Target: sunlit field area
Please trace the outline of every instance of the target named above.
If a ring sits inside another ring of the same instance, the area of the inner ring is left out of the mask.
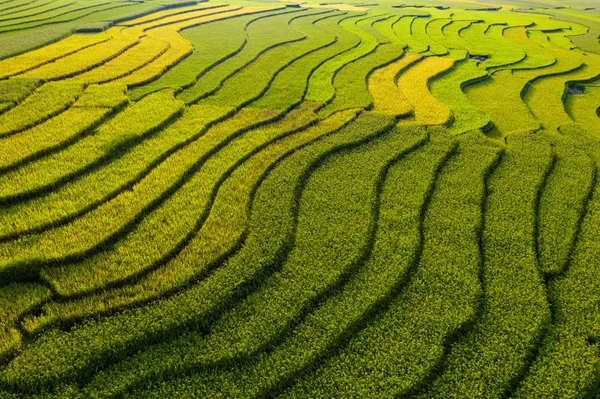
[[[594,0],[383,0],[327,3],[282,1],[62,0],[0,0],[0,399],[175,398],[497,398],[600,398],[600,2]]]

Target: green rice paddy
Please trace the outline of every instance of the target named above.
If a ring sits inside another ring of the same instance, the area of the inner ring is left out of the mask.
[[[0,399],[135,398],[520,398],[600,398],[600,4],[593,0],[431,0],[329,3],[255,0],[214,1],[0,0]]]

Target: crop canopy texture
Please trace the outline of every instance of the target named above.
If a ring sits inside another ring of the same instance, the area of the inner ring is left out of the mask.
[[[600,189],[600,7],[592,0],[481,1],[431,0],[365,2],[170,0],[0,0],[0,399],[169,398],[480,398],[485,399],[600,398]]]

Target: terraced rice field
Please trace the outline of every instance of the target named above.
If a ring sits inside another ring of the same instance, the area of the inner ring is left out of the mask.
[[[600,5],[594,0],[431,0],[330,3],[274,1],[195,2],[92,0],[0,0],[0,399],[49,398],[600,398]]]

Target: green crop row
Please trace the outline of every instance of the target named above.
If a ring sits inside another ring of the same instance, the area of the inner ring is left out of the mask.
[[[70,217],[61,210],[66,200],[70,205],[72,214],[79,214],[93,208],[122,191],[122,187],[129,187],[148,173],[147,167],[159,163],[166,156],[199,137],[204,131],[204,126],[222,118],[232,112],[230,107],[197,106],[190,109],[184,115],[173,127],[152,137],[112,163],[105,166],[98,171],[77,181],[49,198],[17,205],[14,210],[5,211],[3,217],[7,225],[13,226],[12,233],[6,232],[9,236],[18,232],[38,229],[45,225],[58,223],[57,217],[61,218]],[[285,76],[288,72],[307,74],[305,67],[296,68],[296,62],[271,84],[272,90],[267,91],[264,101],[259,101],[257,105],[278,105],[274,102],[284,93],[283,100],[288,102],[287,107],[301,100],[303,91],[302,79],[298,79],[293,83],[297,86],[293,91]],[[252,102],[252,98],[241,98],[240,102]],[[28,215],[28,218],[16,217],[18,215]],[[87,187],[96,187],[91,192]],[[283,109],[283,104],[279,100],[279,104]]]
[[[4,172],[10,170],[65,147],[98,126],[110,113],[112,109],[104,108],[71,108],[58,116],[21,133],[7,137],[0,141],[3,151],[0,155],[0,171]]]
[[[26,98],[29,95],[39,86],[39,82],[32,80],[11,79],[9,80],[0,80],[0,102],[6,103],[10,103],[12,106]]]
[[[210,9],[215,9],[226,6],[226,4],[199,3],[183,7],[167,8],[163,10],[149,13],[149,14],[125,21],[119,22],[117,25],[132,27],[130,26],[153,23],[159,21],[164,22],[167,18],[172,21],[173,17],[178,17],[185,13],[184,18],[188,14],[198,11]]]
[[[131,83],[132,79],[146,79],[156,73],[156,66],[162,71],[164,60],[167,66],[172,62],[177,62],[180,56],[188,52],[187,42],[182,40],[177,31],[189,26],[234,15],[242,7],[197,7],[191,18],[195,21],[181,22],[187,20],[179,16],[160,19],[158,22],[148,22],[130,29],[113,28],[96,36],[103,36],[108,35],[111,39],[103,43],[83,49],[49,63],[44,63],[39,67],[28,71],[22,76],[37,76],[47,79],[59,79],[83,74],[77,80],[92,81],[107,81],[135,73],[135,77],[128,77],[127,83]],[[151,34],[139,41],[139,37],[143,35],[144,30],[148,30],[165,25],[169,26],[153,33],[161,35],[158,39]],[[226,14],[232,10],[234,14]],[[155,59],[161,58],[160,63]],[[144,72],[138,71],[143,68]],[[224,14],[223,16],[213,14]]]
[[[122,234],[138,223],[137,218],[158,206],[176,190],[193,176],[194,171],[201,167],[206,159],[223,147],[232,139],[250,127],[276,118],[280,113],[269,111],[246,111],[207,132],[199,140],[170,156],[166,162],[162,162],[134,186],[67,225],[17,241],[4,244],[2,248],[8,258],[16,259],[11,253],[34,256],[43,248],[44,259],[32,258],[18,262],[8,262],[18,268],[28,264],[35,265],[38,270],[41,264],[67,257],[80,257],[111,239],[116,234]],[[144,98],[141,102],[149,103],[158,96],[164,97],[166,92],[159,92]],[[229,113],[230,109],[219,109],[221,115]],[[196,132],[196,126],[188,126],[187,135],[191,127]],[[179,106],[180,102],[174,101],[173,106]],[[173,125],[174,130],[182,125]]]
[[[129,189],[173,153],[189,144],[205,133],[207,125],[230,113],[232,108],[194,106],[186,109],[181,117],[171,127],[159,131],[110,162],[100,166],[91,173],[86,174],[75,180],[69,181],[53,190],[51,194],[36,197],[24,202],[20,202],[0,209],[0,223],[4,226],[0,240],[5,241],[27,234],[38,232],[64,224],[94,209]]]
[[[125,94],[126,86],[118,84],[106,84],[104,85],[91,85],[87,86],[84,92],[72,106],[73,107],[101,107],[118,108],[128,103],[129,99]]]
[[[0,0],[0,56],[53,40],[57,42],[0,62],[0,313],[0,397],[9,399],[215,397],[322,397],[499,398],[596,397],[600,386],[598,248],[596,211],[600,128],[598,10],[572,5],[564,9],[553,0],[490,7],[463,0],[445,6],[422,0],[410,5],[372,4],[197,3],[193,1],[157,4],[101,0]]]
[[[304,93],[306,82],[312,70],[310,69],[313,64],[317,63],[325,57],[330,57],[337,52],[328,47],[322,50],[323,54],[316,52],[295,62],[281,73],[275,79],[264,96],[252,104],[252,107],[263,108],[276,108],[283,109],[287,108],[301,100]],[[59,279],[52,280],[59,292],[73,292],[86,288],[81,286],[71,288],[67,290],[60,280],[67,281],[69,280],[81,282],[81,277],[79,274],[80,266],[76,268],[71,268],[75,273],[67,273]],[[95,270],[90,264],[83,268],[85,270]],[[292,84],[289,79],[292,75],[295,78]],[[184,267],[177,268],[182,272],[186,270]],[[120,262],[120,269],[123,269],[124,263]],[[210,164],[214,161],[210,159],[206,164]],[[130,289],[126,288],[125,291],[130,293]],[[57,275],[53,272],[48,273],[52,275]],[[148,282],[143,284],[147,288]],[[170,242],[167,238],[165,244]],[[140,268],[141,264],[134,266]],[[77,276],[74,280],[72,275]],[[59,276],[63,272],[58,272]],[[112,262],[103,262],[109,264]],[[116,278],[115,274],[112,278]],[[154,277],[154,281],[158,280]]]
[[[268,91],[260,98],[251,104],[252,108],[269,109],[287,109],[290,103],[295,104],[306,97],[310,79],[319,67],[345,50],[344,43],[334,36],[329,28],[337,24],[344,14],[334,13],[328,13],[315,20],[310,20],[303,18],[294,24],[294,28],[303,33],[314,37],[318,31],[319,41],[324,45],[294,61],[282,71],[276,75],[275,79],[270,83]],[[327,38],[332,41],[327,43]]]
[[[22,25],[19,30],[0,35],[0,58],[4,59],[8,57],[26,53],[34,53],[38,49],[69,37],[88,37],[92,35],[82,35],[74,34],[80,31],[84,32],[91,27],[96,29],[96,31],[105,29],[118,20],[126,20],[159,8],[154,3],[118,2],[112,2],[107,6],[84,10],[78,13],[73,13],[66,16],[35,23],[30,26]],[[64,53],[49,54],[53,57],[60,56]],[[44,62],[43,58],[36,61]]]
[[[32,17],[49,12],[66,8],[68,8],[74,4],[74,2],[64,1],[57,1],[53,2],[49,2],[44,4],[38,4],[34,11],[32,12],[27,9],[7,14],[10,15],[8,18],[4,15],[0,16],[0,23],[7,21],[9,21],[21,19],[28,20]]]
[[[533,82],[525,94],[524,99],[534,115],[541,123],[543,127],[550,131],[554,130],[563,124],[573,122],[566,110],[564,103],[568,85],[578,82],[584,82],[600,78],[600,56],[596,55],[588,55],[584,61],[584,67],[565,74],[558,74],[537,79]]]
[[[245,70],[242,74],[234,76],[224,87],[223,91],[231,88],[230,92],[236,96],[244,96],[242,99],[254,96],[260,96],[262,93],[254,93],[250,91],[260,89],[264,91],[260,85],[269,84],[257,78],[256,72],[261,70],[264,74],[273,73],[277,71],[269,71],[268,69],[262,68],[262,61],[267,61],[271,68],[284,67],[287,65],[281,66],[273,62],[269,62],[271,60],[261,58],[260,63],[256,64],[257,70],[249,69]],[[246,88],[248,88],[248,92],[244,92],[239,90],[235,91],[237,81],[243,82],[245,78],[244,74],[246,72],[255,78],[254,85],[246,84]],[[205,101],[211,103],[221,101],[223,100],[215,99],[211,97]],[[288,62],[285,58],[278,57],[279,63]],[[294,57],[296,56],[293,52],[289,52],[289,57]],[[264,79],[274,79],[268,75]],[[240,102],[245,100],[236,100]],[[220,91],[217,96],[221,93]],[[223,95],[227,96],[228,94]]]
[[[489,59],[481,63],[480,67],[487,70],[495,70],[502,67],[509,67],[515,65],[526,59],[527,55],[525,51],[515,43],[509,40],[503,35],[503,31],[506,29],[506,25],[502,24],[494,25],[484,23],[472,25],[470,29],[466,30],[462,36],[469,45],[468,48],[471,54],[480,54],[489,55]],[[519,23],[515,20],[511,25]]]
[[[589,30],[589,28],[583,25],[575,23],[570,22],[567,24],[563,22],[565,25],[565,27],[560,29],[556,29],[548,32],[549,41],[555,46],[562,49],[571,51],[576,48],[572,40],[571,39],[571,35],[576,36],[581,36],[586,34]]]
[[[570,117],[591,134],[600,137],[600,126],[597,122],[600,117],[600,87],[596,86],[586,85],[584,86],[585,94],[577,95],[568,95],[565,101],[565,106]]]
[[[243,165],[246,160],[269,143],[315,122],[315,117],[309,105],[289,114],[278,123],[250,131],[228,142],[227,146],[213,153],[202,165],[198,172],[192,176],[155,210],[150,215],[146,216],[126,238],[105,251],[76,263],[57,268],[49,268],[43,272],[43,278],[49,281],[61,294],[72,295],[98,290],[143,273],[165,263],[184,248],[185,244],[194,238],[202,228],[214,207],[214,201],[220,187],[228,176]],[[218,236],[225,236],[235,227],[224,224],[218,228],[213,227],[213,239],[226,247],[220,251],[230,249],[225,240],[217,241]],[[220,131],[217,127],[208,134],[225,137],[228,131]],[[205,256],[198,256],[203,260],[210,262]],[[177,218],[168,217],[177,213]]]
[[[332,100],[335,95],[334,80],[337,73],[348,64],[374,51],[377,45],[377,39],[355,25],[360,21],[360,16],[350,15],[339,21],[340,30],[347,33],[338,34],[338,40],[344,42],[345,50],[335,57],[322,64],[311,77],[307,94],[307,100],[325,104]]]
[[[251,24],[263,18],[269,18],[282,12],[288,11],[267,12],[263,14],[242,16],[202,25],[186,30],[181,33],[183,37],[191,42],[195,50],[193,54],[152,83],[137,87],[130,91],[130,95],[134,98],[139,98],[148,93],[165,88],[186,88],[192,85],[203,75],[220,64],[233,57],[237,57],[247,44],[246,31]]]
[[[12,4],[6,7],[2,7],[0,11],[0,16],[3,20],[7,19],[4,16],[17,14],[27,11],[26,15],[30,15],[33,13],[29,11],[38,8],[38,9],[47,5],[54,2],[54,0],[51,0],[41,4],[37,3],[35,5],[36,1],[21,2],[16,4]]]
[[[370,27],[366,27],[366,30],[377,37],[379,44],[391,43],[400,44],[404,44],[397,41],[397,37],[395,35],[393,30],[393,26],[399,17],[395,14],[386,14],[388,13],[380,15],[375,21],[373,21]]]
[[[226,81],[225,85],[214,95],[202,100],[202,103],[221,106],[231,104],[249,104],[238,100],[245,97],[256,98],[263,92],[270,86],[277,75],[294,63],[310,55],[335,43],[335,37],[322,30],[313,29],[311,34],[299,40],[272,49],[264,53],[257,61],[246,67]],[[305,16],[300,16],[292,21],[291,26],[309,24],[315,19],[320,19],[320,14]]]
[[[287,393],[287,397],[330,396],[337,393],[362,397],[394,397],[410,392],[437,366],[449,337],[458,332],[472,317],[479,288],[478,278],[480,263],[478,233],[481,223],[481,204],[484,198],[484,179],[497,154],[497,149],[476,136],[463,139],[457,153],[446,132],[433,133],[432,143],[409,164],[390,174],[390,185],[397,180],[396,176],[406,176],[401,181],[411,180],[411,187],[420,184],[415,196],[423,202],[415,202],[406,217],[411,217],[410,230],[391,230],[380,238],[383,253],[371,260],[391,269],[378,278],[383,280],[392,273],[392,293],[379,315],[363,329],[348,339],[348,344],[311,374],[307,375]],[[401,234],[405,241],[400,254],[393,252],[386,254],[385,249],[396,248],[394,241],[389,242],[387,237]],[[376,368],[378,372],[374,375],[368,371]],[[395,201],[397,193],[389,201]],[[404,226],[395,222],[392,226]]]
[[[6,111],[14,106],[14,103],[12,102],[0,102],[0,114]]]
[[[148,32],[151,30],[168,26],[179,26],[174,30],[179,30],[179,27],[186,26],[194,26],[195,22],[191,22],[207,16],[216,16],[220,14],[241,10],[243,8],[238,5],[233,5],[225,4],[219,7],[201,7],[183,14],[179,13],[166,16],[155,21],[140,22],[136,20],[131,21],[136,25],[125,30],[125,31],[142,32]],[[253,9],[255,7],[249,7],[247,10]]]
[[[425,397],[445,397],[449,396],[466,397],[499,398],[514,387],[515,380],[534,353],[550,319],[550,312],[546,294],[546,287],[537,266],[535,246],[536,225],[535,210],[537,199],[552,162],[552,151],[547,137],[525,133],[511,136],[501,163],[492,175],[488,184],[488,195],[485,206],[483,237],[482,243],[483,261],[481,279],[484,291],[481,313],[467,334],[462,335],[450,348],[438,377],[429,384]]]
[[[443,56],[448,54],[448,49],[440,43],[434,40],[429,36],[427,31],[430,24],[437,20],[437,16],[433,18],[417,18],[413,19],[410,29],[411,29],[411,35],[417,43],[427,43],[427,52],[425,52],[426,55]],[[444,17],[450,13],[444,13]]]
[[[100,126],[95,133],[84,138],[62,151],[29,164],[1,176],[2,188],[0,192],[0,197],[4,201],[17,197],[23,197],[48,188],[52,188],[68,179],[71,175],[76,175],[106,159],[114,156],[123,151],[166,123],[180,112],[182,108],[181,102],[174,100],[171,91],[167,90],[156,94],[129,107],[106,123]],[[158,112],[148,112],[156,108]]]
[[[552,53],[544,50],[540,45],[531,40],[528,36],[528,30],[524,27],[510,27],[503,30],[503,36],[510,40],[512,42],[520,46],[522,50],[526,53],[526,57],[523,61],[508,67],[504,67],[513,70],[535,69],[553,65],[556,61],[556,59]]]
[[[137,36],[131,35],[121,35],[116,32],[116,28],[112,28],[105,33],[110,35],[110,39],[82,49],[69,55],[59,58],[54,61],[47,63],[23,73],[15,76],[22,78],[35,78],[49,80],[55,80],[68,78],[97,67],[117,57],[127,50],[139,44],[139,40]],[[99,35],[104,36],[105,32]]]
[[[297,177],[280,187],[281,195],[274,195],[272,190],[265,193],[266,197],[258,193],[253,206],[260,206],[263,210],[252,211],[248,238],[244,246],[237,255],[226,262],[205,279],[179,294],[139,309],[124,312],[108,318],[88,322],[83,325],[74,327],[68,333],[55,330],[43,335],[33,344],[27,346],[19,356],[0,372],[0,383],[24,391],[36,390],[65,378],[72,379],[88,375],[93,371],[88,367],[93,361],[96,371],[149,343],[160,341],[170,335],[180,333],[188,328],[201,326],[218,314],[223,305],[236,300],[244,291],[251,290],[254,282],[270,271],[280,259],[281,251],[288,246],[296,216],[295,194],[298,188],[294,182],[310,171],[304,172],[306,168],[331,152],[356,145],[391,126],[392,120],[371,115],[365,115],[327,140],[318,142],[317,150],[325,146],[325,153],[319,152],[299,171],[295,168],[286,168],[297,158],[289,156],[288,161],[281,164],[283,168]],[[310,148],[297,154],[311,154]],[[265,228],[279,234],[265,234]],[[298,183],[302,187],[307,176]],[[49,353],[56,354],[46,358]]]
[[[548,290],[552,305],[553,317],[549,331],[542,343],[538,355],[516,390],[514,398],[542,398],[551,396],[565,398],[592,397],[598,383],[598,362],[600,358],[598,354],[597,341],[600,332],[598,323],[600,315],[597,308],[597,297],[600,292],[597,268],[589,266],[598,263],[598,244],[600,239],[597,228],[599,199],[597,185],[598,145],[596,140],[591,138],[579,126],[564,126],[561,130],[571,141],[566,145],[574,146],[571,150],[577,153],[573,161],[565,157],[560,171],[561,158],[559,154],[555,173],[571,173],[579,180],[584,179],[585,183],[576,188],[578,200],[584,200],[574,205],[580,212],[578,230],[567,266],[560,270],[562,273],[549,281]],[[566,192],[557,193],[555,199],[560,210],[573,201]],[[587,151],[593,160],[591,180],[589,160],[580,155],[582,151]],[[547,194],[552,195],[552,187]],[[581,194],[588,195],[581,199]]]
[[[60,10],[50,13],[43,14],[39,18],[29,19],[19,22],[4,24],[0,29],[0,33],[17,32],[47,25],[51,25],[79,20],[82,20],[86,17],[96,14],[102,15],[103,12],[118,10],[118,14],[122,13],[121,8],[132,6],[128,4],[120,4],[117,2],[107,2],[94,5],[82,6],[74,6],[69,9]]]
[[[600,52],[600,44],[598,41],[598,37],[600,37],[600,21],[596,18],[591,17],[580,10],[557,10],[544,10],[544,14],[550,15],[559,20],[569,22],[573,22],[583,28],[583,32],[580,30],[579,34],[568,35],[571,42],[583,51],[599,54]]]
[[[297,12],[292,11],[274,15],[268,18],[259,19],[249,24],[246,29],[247,43],[242,50],[233,57],[226,60],[198,78],[195,84],[179,94],[178,98],[189,104],[216,92],[221,86],[224,81],[250,65],[264,53],[276,47],[303,38],[300,33],[290,28],[288,24],[290,20],[296,16]]]
[[[311,72],[311,67],[313,62],[318,62],[320,58],[332,55],[330,54],[319,54],[319,52],[316,52],[295,62],[289,67],[284,69],[282,73],[277,75],[264,96],[252,103],[252,107],[263,108],[286,109],[293,105],[301,100],[305,90],[307,80]],[[73,272],[68,272],[59,280],[65,280],[81,281],[78,270],[88,270],[94,274],[95,268],[88,265],[86,260],[86,267],[68,268],[74,270],[77,277],[75,280],[70,276]],[[89,290],[89,287],[73,287],[66,289],[64,284],[57,281],[57,289],[61,292],[78,292],[75,290]],[[295,87],[291,87],[289,80],[290,75],[295,77]],[[118,251],[114,254],[106,255],[112,258],[116,254],[121,257],[123,256],[123,251]],[[144,267],[137,260],[133,265],[138,268]],[[208,168],[213,161],[211,158],[203,168]],[[56,275],[53,271],[48,274],[54,276],[51,281],[55,281]],[[199,180],[205,183],[212,180],[203,178]],[[124,262],[119,262],[121,270],[124,270]],[[171,241],[167,239],[163,244],[169,246]],[[223,136],[223,132],[216,132],[216,136]],[[113,264],[113,262],[101,262],[104,264]],[[103,275],[110,275],[110,273],[104,273]],[[113,273],[113,278],[118,278]],[[59,271],[59,276],[63,273]],[[155,250],[159,251],[158,246]],[[98,278],[102,275],[97,274]],[[335,53],[334,50],[329,53]],[[317,59],[310,59],[314,57]]]
[[[595,171],[596,167],[584,150],[577,145],[575,141],[565,139],[558,135],[552,135],[555,157],[553,166],[540,197],[538,221],[538,253],[540,270],[546,275],[549,280],[564,273],[571,259],[574,243],[577,239],[580,221],[589,196],[590,186],[595,178]]]
[[[169,50],[171,45],[169,42],[150,36],[141,37],[139,44],[127,50],[118,57],[107,62],[82,74],[76,76],[73,80],[88,83],[104,83],[121,78],[135,72],[135,71],[144,67],[163,55]]]
[[[452,72],[438,78],[431,82],[431,92],[439,101],[448,106],[453,115],[450,131],[455,134],[460,134],[468,131],[486,127],[490,123],[490,119],[485,112],[471,104],[464,93],[464,88],[472,84],[477,84],[483,79],[487,78],[487,73],[478,68],[474,62],[469,60],[463,60],[458,62]]]
[[[392,26],[396,19],[396,15],[392,14],[382,14],[369,25],[371,26],[363,26],[363,29],[375,36],[378,40],[379,44],[384,44],[393,43],[393,38],[387,33],[392,31]]]
[[[147,28],[149,36],[162,40],[166,40],[169,44],[169,48],[162,54],[157,57],[155,57],[132,72],[118,79],[117,81],[126,84],[130,87],[140,86],[153,81],[159,78],[168,70],[190,56],[193,52],[193,48],[191,44],[180,35],[179,31],[192,27],[213,22],[237,17],[248,14],[260,13],[274,8],[266,7],[236,7],[232,6],[221,9],[213,13],[206,13],[190,20],[186,20],[164,26],[151,27]]]
[[[50,15],[60,15],[81,7],[74,2],[70,1],[56,1],[43,4],[39,4],[32,12],[28,9],[11,13],[6,16],[0,16],[0,26],[10,26],[32,22],[36,22]],[[93,6],[103,5],[107,4],[105,1],[104,3],[94,4]]]
[[[85,219],[90,221],[91,224],[94,217],[98,217],[98,220],[102,220],[106,219],[99,216],[103,212],[107,212],[111,209],[120,209],[118,208],[114,208],[114,204],[117,204],[124,200],[131,202],[132,201],[136,201],[139,205],[132,207],[120,207],[122,213],[126,209],[130,214],[134,215],[138,213],[145,205],[142,204],[147,204],[150,199],[154,198],[154,196],[150,197],[143,197],[146,199],[136,198],[131,198],[131,195],[120,195],[118,200],[112,201],[112,205],[106,206],[96,210],[92,213],[87,215]],[[266,89],[262,89],[260,93],[237,93],[237,95],[249,95],[254,96],[249,98],[247,97],[242,97],[240,100],[240,106],[244,104],[241,103],[247,103],[251,102],[262,94]],[[123,221],[119,221],[118,218],[109,224],[103,224],[101,231],[113,230],[117,226],[121,226],[123,223]],[[61,236],[62,233],[67,234],[67,232],[74,228],[74,226],[69,226],[52,233],[51,236],[55,238],[51,239],[56,242],[56,237]],[[150,189],[150,192],[159,193],[166,188],[160,188],[164,186],[156,185]],[[165,176],[159,179],[163,181],[174,181],[178,180],[173,177],[176,173],[169,176],[163,175]],[[236,83],[235,81],[231,82],[228,81],[224,88],[230,87],[233,89],[229,91],[235,92]],[[186,166],[185,165],[189,166],[189,162],[182,162],[175,168],[185,171]],[[268,118],[272,118],[277,116],[277,113],[269,112],[265,112],[264,116]],[[261,84],[261,80],[255,80],[255,84],[254,89],[261,89],[257,84]],[[98,232],[93,231],[89,231],[90,237],[97,236]],[[269,62],[272,67],[276,67],[279,65],[273,63],[266,59],[264,63]],[[78,220],[77,223],[80,223],[82,227],[86,221],[83,220]],[[154,175],[146,178],[146,182],[150,182]],[[227,113],[230,111],[226,108],[222,108],[224,112]],[[258,68],[262,68],[261,63],[255,66]],[[192,150],[188,149],[187,153],[193,153],[193,147]],[[268,82],[262,82],[263,87],[266,83],[268,89]],[[162,172],[163,173],[169,169],[165,167]],[[287,62],[285,59],[281,60],[280,58],[280,62]],[[85,240],[81,240],[80,243],[86,242]],[[213,143],[209,140],[205,140],[209,143]],[[274,79],[268,76],[265,78]],[[233,122],[229,124],[233,127]],[[240,129],[234,129],[234,131],[238,131]],[[171,174],[174,169],[170,169]],[[287,66],[284,64],[281,68]],[[252,70],[249,71],[249,73],[252,74]],[[129,220],[129,218],[125,218],[124,220]],[[85,246],[83,247],[80,246],[81,249],[85,248]],[[247,117],[251,116],[251,112]],[[208,149],[203,150],[208,152]],[[66,249],[66,246],[61,247]],[[292,52],[290,56],[294,55]],[[244,117],[240,120],[243,121]],[[75,252],[74,250],[69,252]],[[298,102],[300,99],[298,97]],[[244,123],[241,124],[244,126]]]
[[[428,51],[429,47],[427,43],[421,42],[414,38],[412,34],[412,25],[415,20],[420,18],[427,19],[429,18],[429,15],[418,16],[412,15],[407,15],[405,16],[401,16],[393,25],[393,29],[398,39],[401,43],[405,43],[408,47],[408,51],[415,53],[424,53]]]
[[[247,365],[239,370],[219,369],[217,380],[210,386],[190,381],[197,386],[196,395],[209,397],[220,392],[227,396],[245,397],[260,396],[305,369],[357,320],[348,317],[348,309],[357,308],[353,315],[357,319],[373,305],[379,290],[384,290],[390,276],[379,275],[378,270],[362,271],[366,269],[377,269],[366,258],[373,244],[375,221],[369,221],[371,215],[377,219],[382,185],[390,167],[421,146],[425,140],[424,128],[404,128],[390,132],[351,152],[345,152],[331,158],[311,175],[300,200],[299,216],[294,248],[281,266],[281,271],[265,281],[258,291],[234,307],[232,311],[216,322],[207,337],[191,334],[170,343],[162,344],[116,367],[105,376],[131,387],[150,380],[165,379],[195,369],[230,364]],[[367,214],[366,220],[343,224],[339,228],[358,229],[347,234],[340,233],[333,229],[319,229],[324,236],[328,230],[336,231],[339,237],[326,240],[320,245],[310,245],[323,257],[307,259],[300,247],[310,240],[324,237],[310,228],[312,224],[341,221],[345,213],[355,214],[360,211]],[[289,340],[251,361],[243,362],[249,355],[277,343],[277,337],[298,323]],[[341,284],[349,279],[354,282],[354,274],[375,279],[366,285],[364,279],[352,286],[355,291],[346,295]],[[345,187],[338,200],[325,202],[311,191],[331,192],[332,199],[340,187]],[[146,362],[150,359],[155,359],[154,367],[136,371],[130,365]],[[309,313],[318,297],[330,297],[326,307],[318,307]],[[374,163],[364,172],[364,163],[355,162],[365,156]],[[384,261],[380,268],[389,267],[390,274],[402,273]],[[363,290],[369,291],[369,296],[357,296]],[[396,225],[397,215],[388,215]],[[340,265],[336,260],[337,255],[343,255]],[[340,179],[354,184],[340,184]],[[184,346],[194,350],[183,351]],[[363,173],[371,175],[367,180]],[[346,196],[352,190],[354,195]]]
[[[514,132],[539,129],[541,125],[534,117],[529,109],[522,99],[521,94],[527,85],[527,80],[516,77],[511,71],[499,71],[489,78],[474,85],[468,85],[465,89],[465,93],[471,104],[485,112],[490,118],[498,135],[506,135]],[[489,101],[490,98],[494,98],[494,101]]]
[[[352,110],[347,113],[341,113],[306,130],[282,139],[248,160],[225,181],[214,199],[211,212],[199,231],[171,261],[144,276],[133,284],[112,289],[109,294],[104,292],[72,301],[51,303],[44,305],[43,312],[34,317],[24,320],[24,328],[30,333],[36,333],[52,324],[61,324],[100,313],[106,313],[122,307],[142,303],[169,293],[202,276],[233,248],[237,247],[246,234],[247,210],[255,192],[255,187],[264,177],[263,170],[269,171],[274,167],[271,165],[260,168],[256,167],[257,163],[272,162],[273,157],[279,157],[276,162],[289,155],[281,151],[294,151],[295,147],[303,147],[308,141],[336,131],[351,120],[355,114]]]
[[[389,133],[349,153],[343,153],[331,158],[311,175],[300,197],[294,247],[280,267],[279,272],[263,282],[260,288],[222,317],[212,326],[210,332],[196,348],[194,355],[197,359],[194,363],[208,365],[250,354],[274,341],[322,299],[326,298],[361,266],[366,254],[375,223],[373,218],[377,205],[377,190],[380,185],[381,171],[389,163],[394,161],[406,149],[414,145],[414,141],[397,134]],[[328,228],[321,227],[324,220]],[[308,258],[307,253],[315,255]],[[362,159],[369,160],[368,165]],[[189,362],[182,362],[183,367]]]
[[[25,72],[48,63],[106,41],[111,39],[108,34],[86,35],[74,34],[63,40],[11,58],[0,60],[0,73],[3,78]]]
[[[564,118],[565,114],[563,100],[564,88],[551,87],[553,91],[559,90],[560,94],[555,93],[549,96],[545,94],[546,90],[538,90],[537,87],[545,87],[547,81],[554,81],[564,75],[581,68],[584,57],[566,53],[565,51],[552,49],[551,45],[547,44],[557,62],[545,67],[541,63],[539,68],[531,70],[519,70],[511,71],[498,71],[490,79],[477,85],[467,87],[466,93],[473,104],[486,111],[501,134],[507,134],[514,131],[529,130],[535,130],[541,127],[540,122],[532,112],[530,107],[536,107],[542,120],[547,120],[548,127],[551,128],[552,121],[563,116],[562,121],[569,120],[568,116]],[[537,35],[529,36],[536,41]],[[488,101],[489,98],[495,98],[495,101]]]
[[[336,74],[333,84],[335,89],[335,98],[320,111],[320,116],[325,117],[342,110],[356,108],[371,109],[373,106],[373,100],[368,89],[368,81],[371,74],[375,69],[383,67],[399,59],[404,53],[403,48],[398,45],[389,43],[378,46],[375,51],[348,65]]]
[[[464,39],[461,38],[458,32],[474,23],[472,20],[464,20],[445,18],[440,18],[430,22],[427,26],[427,35],[432,39],[444,46],[448,51],[461,52],[466,56],[465,44]]]
[[[375,242],[375,252],[383,251],[381,262],[376,263],[371,260],[362,268],[358,270],[357,278],[349,280],[352,290],[344,291],[321,307],[294,331],[291,339],[278,348],[250,362],[241,369],[224,369],[218,373],[206,374],[178,379],[165,383],[164,386],[152,384],[152,392],[142,390],[133,397],[169,396],[183,390],[189,395],[208,397],[221,394],[238,397],[250,397],[276,389],[308,366],[321,355],[323,350],[336,341],[336,334],[332,337],[328,334],[335,331],[339,335],[353,319],[348,320],[348,309],[356,309],[356,317],[360,316],[360,309],[364,309],[372,304],[364,298],[377,298],[373,290],[380,289],[385,290],[396,280],[375,268],[389,268],[389,272],[400,278],[402,273],[388,257],[404,262],[405,258],[396,252],[385,255],[385,249],[390,247],[382,243],[382,247],[378,247],[378,242],[387,240],[392,232],[383,229]],[[198,367],[215,357],[201,357],[196,354],[222,346],[226,354],[231,351],[231,346],[211,344],[212,334],[222,330],[221,336],[226,340],[231,339],[230,333],[239,329],[217,328],[223,321],[218,321],[207,338],[193,335],[184,336],[173,344],[160,345],[120,365],[91,385],[89,392],[106,395],[120,391],[118,387],[102,388],[109,381],[117,381],[126,385],[136,385],[135,378],[143,378],[141,385],[145,385],[143,381],[154,381],[158,378],[170,379],[169,376],[179,374],[190,367]],[[419,219],[419,195],[423,196],[427,190],[427,180],[418,177],[436,168],[435,158],[440,163],[440,158],[432,157],[430,167],[422,171],[423,159],[418,152],[411,161],[412,168],[397,167],[397,175],[388,177],[389,182],[399,182],[391,192],[387,193],[388,198],[386,202],[382,202],[382,212],[386,212],[383,204],[387,203],[392,208],[387,210],[391,226],[411,226],[411,223],[399,223],[398,218],[397,198],[406,198],[407,205],[413,203],[414,212],[405,216],[409,219]],[[480,151],[487,146],[476,145],[467,152],[477,161],[486,156],[492,161],[495,150],[489,147],[487,153]],[[270,314],[259,306],[248,306],[248,312],[234,311],[246,320],[254,312]],[[266,334],[249,335],[245,340],[255,347]],[[456,171],[454,175],[462,181],[471,178],[462,169]],[[258,324],[253,322],[254,332],[267,328],[273,328],[268,323]],[[435,150],[442,158],[449,147],[441,145]],[[408,240],[406,249],[410,252],[414,247],[416,238]],[[423,186],[421,190],[409,190],[406,184]],[[447,211],[446,197],[439,200],[443,210]],[[370,291],[372,295],[358,295],[356,291]],[[355,380],[351,378],[344,382],[352,385],[347,389],[352,389]],[[137,364],[151,364],[156,366],[146,367],[142,370]],[[472,184],[479,181],[482,186],[482,176],[478,179],[468,181]],[[226,320],[238,323],[236,319],[227,315]],[[480,208],[474,204],[473,211],[479,214]],[[465,228],[465,234],[474,234],[469,228]],[[414,193],[414,198],[405,196],[407,192]],[[296,398],[299,391],[292,391],[292,396]],[[473,240],[473,246],[477,252],[477,241]],[[364,378],[373,378],[372,374],[364,374]],[[378,228],[388,227],[384,221]],[[474,194],[465,189],[465,196]],[[355,306],[349,305],[347,301],[354,301]],[[269,312],[280,316],[282,312]],[[485,168],[485,164],[479,164],[479,168]],[[386,351],[388,347],[383,345],[382,349]],[[377,335],[384,339],[387,335]],[[310,395],[314,395],[316,391],[310,391]],[[479,264],[475,260],[475,269]],[[345,386],[341,383],[337,388]],[[261,301],[266,304],[271,301]],[[244,325],[242,329],[250,328]],[[237,364],[244,364],[237,360]]]

